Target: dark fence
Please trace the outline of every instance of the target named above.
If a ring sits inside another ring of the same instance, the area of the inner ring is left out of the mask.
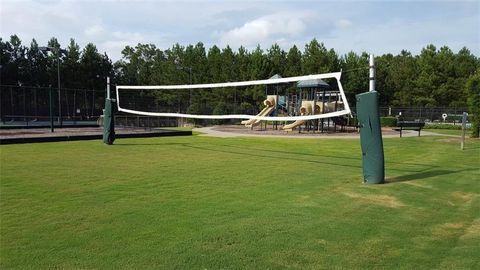
[[[147,129],[159,127],[176,127],[182,125],[182,119],[173,118],[155,117],[126,114],[117,114],[115,117],[115,125],[122,127],[143,128]],[[101,125],[101,121],[100,122]]]
[[[403,120],[412,121],[435,122],[439,122],[458,123],[462,121],[462,116],[463,112],[468,112],[468,108],[462,107],[436,107],[432,108],[420,107],[381,107],[380,112],[381,116],[389,116],[398,117],[400,114]],[[447,114],[445,121],[442,116],[442,115]]]
[[[50,88],[46,87],[34,87],[7,85],[0,85],[0,97],[1,103],[0,116],[2,123],[14,122],[23,123],[31,123],[44,121],[48,121],[50,114],[50,106],[52,106],[52,110],[55,121],[61,120],[67,122],[78,123],[86,121],[96,121],[101,114],[104,106],[105,98],[105,90],[61,88],[60,95],[57,88],[51,88],[52,94],[52,102],[50,105]]]
[[[82,89],[60,88],[60,96],[57,88],[51,88],[52,94],[52,101],[50,105],[49,87],[38,87],[10,85],[0,85],[0,117],[2,125],[12,125],[31,126],[48,124],[50,116],[50,106],[52,106],[53,116],[55,124],[72,125],[94,125],[99,122],[99,118],[103,113],[105,98],[105,89]],[[463,112],[468,112],[468,108],[460,107],[436,107],[432,108],[420,107],[380,107],[380,113],[382,117],[388,116],[397,117],[401,114],[403,120],[431,122],[444,122],[442,115],[447,114],[445,122],[454,123],[460,123]],[[187,122],[187,119],[166,118],[119,114],[115,117],[119,126],[145,127],[169,127],[181,125]],[[160,111],[158,102],[153,98],[140,98],[123,99],[123,103],[138,103],[139,109],[155,111]],[[163,106],[161,111],[178,112],[188,112],[187,108],[179,104],[168,107]],[[190,119],[189,122],[194,122],[198,124],[206,124],[235,123],[239,121],[220,121],[194,120]],[[233,110],[237,112],[255,114],[240,106]],[[194,113],[204,113],[204,104],[199,104]],[[148,99],[148,104],[143,101]],[[59,111],[59,99],[61,107]],[[354,113],[355,108],[351,108]]]

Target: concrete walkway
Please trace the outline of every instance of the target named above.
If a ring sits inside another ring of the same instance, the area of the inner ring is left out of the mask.
[[[192,131],[202,133],[200,136],[219,137],[223,138],[240,137],[256,137],[283,138],[311,139],[359,139],[359,132],[343,133],[338,133],[343,135],[321,134],[322,133],[311,134],[307,134],[303,133],[300,135],[290,135],[291,133],[281,135],[263,134],[239,133],[228,131],[223,131],[219,130],[220,126],[209,126],[211,127],[195,128]],[[403,137],[414,137],[418,136],[418,131],[406,130],[402,134]],[[420,135],[431,136],[447,136],[458,137],[453,135],[445,135],[426,131],[422,131]],[[381,137],[386,138],[400,138],[398,131],[394,134],[385,134]]]

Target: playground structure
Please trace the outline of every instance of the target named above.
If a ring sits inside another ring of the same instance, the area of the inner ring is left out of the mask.
[[[265,99],[263,103],[265,106],[260,112],[257,116],[267,116],[269,115],[276,109],[277,105],[277,100],[278,96],[276,95],[269,95],[268,94],[267,99]],[[247,127],[252,128],[257,125],[261,123],[261,120],[255,119],[248,119],[250,120],[245,120],[240,123],[244,125]]]
[[[296,115],[305,116],[318,115],[336,111],[344,108],[344,102],[341,97],[339,90],[335,90],[327,83],[321,79],[311,79],[297,82],[295,92],[292,94],[292,88],[283,88],[278,85],[274,85],[273,90],[271,85],[265,86],[265,92],[267,99],[262,103],[266,106],[255,116],[282,115],[294,116]],[[342,128],[339,130],[345,130],[345,126],[350,125],[350,117],[342,116],[344,117],[337,117],[308,120],[297,120],[292,123],[285,122],[281,129],[285,131],[290,132],[297,128],[300,133],[304,125],[304,130],[325,132],[324,131],[332,126],[334,131],[337,131],[337,124]],[[249,119],[241,122],[241,124],[252,129],[262,123],[262,120],[254,119]],[[272,128],[278,130],[278,123],[273,121]],[[278,74],[271,77],[270,79],[283,78]],[[266,130],[269,121],[264,121]]]
[[[335,111],[337,106],[339,106],[343,101],[329,102],[318,102],[314,100],[302,100],[300,111],[300,115],[311,115],[318,114]],[[284,125],[282,129],[286,131],[293,131],[293,129],[301,126],[302,125],[307,124],[307,120],[298,120],[292,123]],[[317,124],[318,126],[318,121]]]

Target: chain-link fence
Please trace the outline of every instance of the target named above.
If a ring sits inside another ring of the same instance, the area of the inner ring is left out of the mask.
[[[1,126],[16,126],[23,127],[48,126],[50,123],[50,110],[52,110],[53,121],[56,126],[84,126],[101,125],[101,118],[105,102],[105,90],[60,88],[60,96],[57,88],[41,87],[33,87],[13,85],[0,85],[0,110]],[[116,118],[118,126],[135,128],[174,127],[183,123],[185,119],[166,118],[139,116],[122,113],[117,113]]]
[[[85,89],[78,89],[62,88],[59,92],[57,88],[39,87],[33,87],[9,85],[0,85],[1,109],[1,120],[3,125],[13,124],[24,125],[38,125],[49,121],[51,109],[55,124],[61,123],[67,125],[81,125],[87,123],[95,123],[101,114],[104,106],[105,94],[105,90]]]
[[[0,85],[0,111],[1,125],[18,125],[25,126],[48,125],[50,116],[50,108],[52,111],[53,117],[56,125],[60,124],[67,125],[97,125],[99,118],[103,113],[105,98],[105,89],[80,89],[62,88],[59,93],[58,88],[20,86],[12,85]],[[460,107],[436,107],[432,108],[420,107],[380,107],[380,114],[384,117],[388,116],[397,117],[401,115],[403,120],[414,121],[460,123],[463,112],[468,112],[468,108]],[[118,125],[137,127],[169,127],[183,125],[186,119],[179,119],[137,116],[119,113],[116,117]],[[181,109],[187,112],[187,107]],[[355,108],[351,109],[355,113]],[[177,105],[174,109],[178,110]]]
[[[171,118],[153,117],[149,116],[145,116],[126,114],[116,114],[115,117],[115,125],[120,127],[143,128],[148,129],[160,127],[171,127],[182,126],[183,119]]]
[[[421,107],[380,107],[380,114],[384,117],[389,116],[396,117],[401,116],[403,120],[412,121],[421,121],[426,122],[439,123],[443,122],[456,124],[457,123],[461,123],[462,119],[463,112],[468,112],[468,108],[464,107],[435,107],[431,108]],[[443,116],[447,116],[444,120]]]

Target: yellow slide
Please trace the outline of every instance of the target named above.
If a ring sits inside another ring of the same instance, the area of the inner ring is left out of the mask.
[[[311,114],[313,110],[314,101],[312,101],[302,100],[300,111],[301,115],[302,116]],[[296,127],[303,125],[306,121],[307,120],[296,120],[296,121],[283,127],[283,130],[287,131],[291,131]]]
[[[257,116],[267,116],[275,109],[277,96],[275,95],[268,95],[266,100],[264,100],[264,104],[265,106],[262,110]],[[261,120],[255,119],[248,119],[250,120],[245,120],[240,123],[243,124],[247,127],[251,128],[261,123]]]
[[[323,110],[323,103],[317,101],[315,105],[315,101],[307,100],[303,100],[301,106],[300,110],[301,116],[315,114],[321,114]],[[308,120],[298,120],[294,122],[283,127],[283,130],[287,131],[291,131],[295,128],[304,124]],[[325,104],[325,112],[335,111],[335,102],[328,102],[326,103]],[[337,102],[337,106],[342,104],[341,103],[343,102]]]

